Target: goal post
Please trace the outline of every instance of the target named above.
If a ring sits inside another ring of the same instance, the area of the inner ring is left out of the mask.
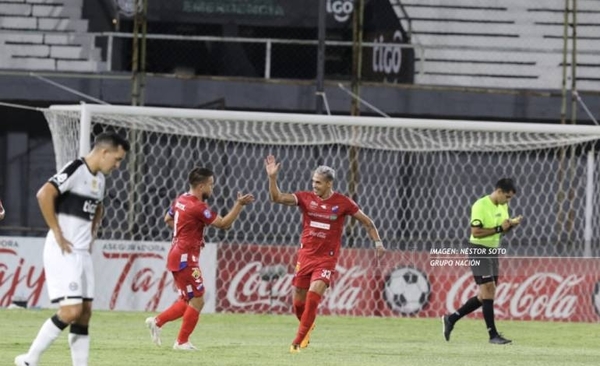
[[[161,220],[173,199],[186,190],[186,175],[193,166],[206,166],[216,172],[216,188],[209,204],[223,214],[230,209],[237,191],[253,193],[257,201],[247,208],[230,231],[206,230],[207,241],[219,243],[232,272],[267,257],[293,269],[293,263],[282,262],[298,243],[301,227],[299,210],[274,204],[269,201],[263,161],[268,154],[274,154],[283,165],[278,180],[282,191],[311,190],[311,173],[319,165],[330,165],[338,172],[334,188],[343,194],[353,189],[353,198],[375,222],[392,258],[421,262],[433,248],[461,248],[469,238],[469,208],[477,198],[491,193],[497,180],[504,177],[514,177],[518,191],[511,203],[511,213],[525,216],[523,224],[506,238],[509,257],[560,257],[579,258],[600,256],[600,226],[597,219],[600,197],[597,143],[600,139],[600,127],[592,126],[504,122],[337,116],[81,104],[53,106],[44,110],[52,135],[58,167],[88,151],[95,135],[108,129],[116,130],[131,140],[132,150],[122,167],[107,180],[107,209],[100,234],[103,239],[143,241],[170,240],[170,231]],[[346,231],[342,246],[357,251],[370,249],[372,244],[362,227]],[[387,275],[384,303],[406,300],[388,298],[396,295],[391,275]],[[398,263],[386,258],[380,269],[389,274]],[[397,273],[408,278],[411,274],[404,270]],[[269,291],[277,291],[277,282],[273,282]],[[261,258],[257,251],[268,250]],[[365,259],[359,255],[354,259],[359,262]],[[243,302],[230,299],[230,304]]]

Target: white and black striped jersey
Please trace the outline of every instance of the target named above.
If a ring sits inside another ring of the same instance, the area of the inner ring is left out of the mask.
[[[66,165],[56,174],[47,181],[56,187],[59,193],[56,205],[56,210],[58,221],[64,237],[73,244],[73,250],[88,250],[92,239],[92,224],[98,204],[103,200],[105,188],[105,176],[100,172],[92,173],[83,159],[81,158],[72,161]],[[48,239],[54,240],[54,236],[51,230],[48,234]]]

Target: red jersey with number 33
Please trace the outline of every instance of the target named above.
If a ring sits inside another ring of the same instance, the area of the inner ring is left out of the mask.
[[[188,267],[198,267],[200,251],[204,244],[204,230],[205,226],[209,225],[219,216],[211,210],[205,202],[201,201],[195,196],[189,193],[185,193],[178,197],[172,205],[172,210],[174,214],[174,227],[172,244],[167,261],[167,269],[170,271],[178,271]]]
[[[338,259],[345,218],[348,215],[352,216],[359,211],[359,207],[353,200],[346,196],[335,192],[328,198],[323,200],[313,192],[304,191],[294,193],[297,203],[303,214],[303,229],[301,237],[301,246],[300,253],[311,258],[330,258],[335,260]]]

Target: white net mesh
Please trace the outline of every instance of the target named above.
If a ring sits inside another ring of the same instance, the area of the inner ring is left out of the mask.
[[[598,182],[597,154],[594,149],[599,134],[591,127],[500,124],[476,122],[411,121],[388,119],[170,110],[151,108],[106,108],[92,112],[91,140],[102,130],[117,129],[133,143],[125,163],[107,181],[106,213],[100,235],[102,239],[148,241],[169,240],[171,232],[161,220],[171,201],[185,190],[187,173],[194,166],[208,166],[216,172],[216,188],[210,205],[224,215],[232,205],[237,191],[254,193],[257,202],[246,209],[230,231],[207,230],[207,242],[223,243],[219,257],[231,272],[240,271],[253,261],[260,261],[261,278],[279,263],[289,270],[287,275],[277,274],[261,305],[252,305],[251,311],[289,311],[289,281],[293,268],[293,254],[300,235],[300,215],[297,209],[272,204],[269,200],[263,162],[267,154],[274,154],[282,164],[279,181],[282,191],[310,190],[311,171],[321,163],[337,169],[336,190],[351,196],[374,221],[390,253],[373,271],[374,258],[358,254],[339,268],[338,276],[353,276],[351,262],[386,283],[369,286],[371,291],[383,293],[361,310],[350,311],[332,300],[323,312],[370,315],[408,313],[400,310],[407,300],[400,297],[394,302],[388,295],[395,285],[391,271],[401,264],[419,268],[428,275],[431,289],[423,315],[438,315],[452,307],[435,290],[436,283],[442,283],[446,292],[456,278],[443,280],[428,263],[430,248],[460,248],[466,243],[469,233],[469,213],[471,204],[478,198],[491,192],[496,181],[503,177],[512,177],[517,184],[518,194],[511,202],[511,212],[526,217],[526,222],[505,240],[509,256],[552,256],[573,257],[599,254],[600,225],[588,215],[600,202],[600,191],[589,181]],[[79,112],[49,109],[45,112],[52,132],[58,167],[77,156],[79,137]],[[344,248],[371,248],[372,244],[362,227],[349,219],[343,242]],[[217,310],[248,311],[245,307],[232,304],[226,282],[218,276],[218,291],[225,291],[217,299]]]

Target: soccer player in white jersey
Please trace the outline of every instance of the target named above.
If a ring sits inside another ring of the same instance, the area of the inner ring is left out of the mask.
[[[42,354],[59,336],[66,327],[70,326],[69,341],[73,366],[88,366],[90,342],[88,328],[91,315],[91,305],[94,293],[94,275],[90,249],[95,238],[103,213],[102,202],[105,191],[105,177],[114,169],[118,168],[129,149],[128,141],[114,132],[107,132],[98,135],[95,140],[94,147],[88,155],[70,162],[39,189],[37,197],[41,212],[49,229],[44,246],[43,259],[48,291],[51,302],[60,304],[57,313],[45,321],[26,354],[15,357],[15,366],[37,366]]]

